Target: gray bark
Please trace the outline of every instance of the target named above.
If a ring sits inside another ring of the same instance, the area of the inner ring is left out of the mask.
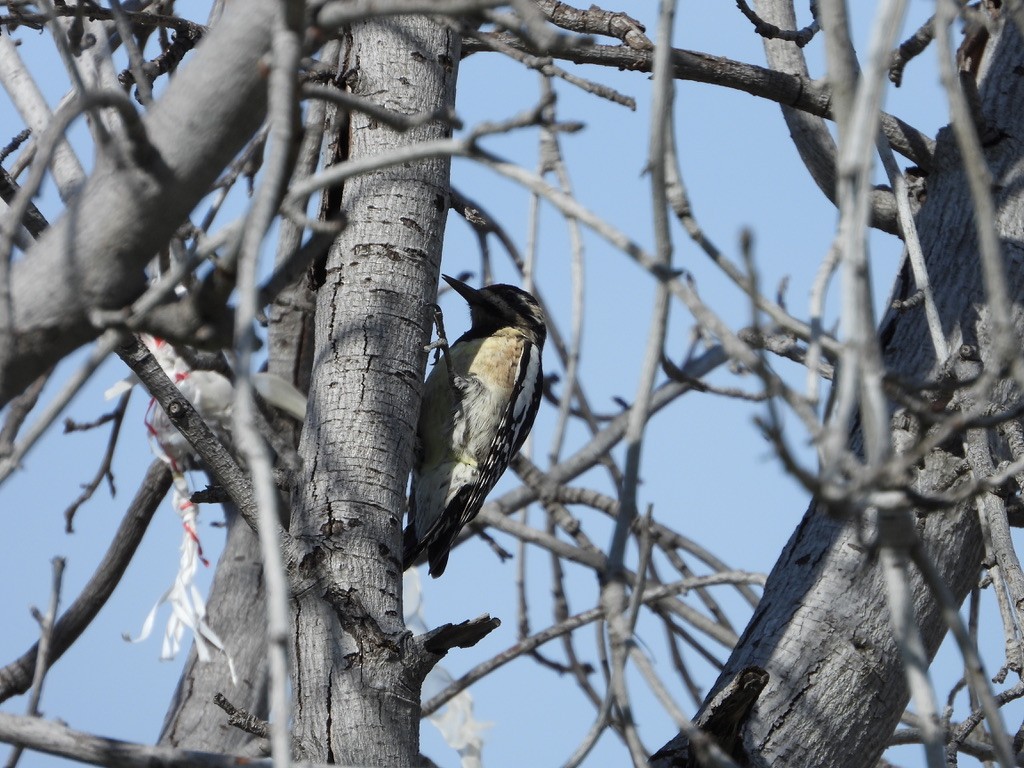
[[[340,199],[350,223],[331,249],[317,300],[315,356],[308,421],[300,445],[303,469],[290,529],[307,551],[300,568],[315,566],[332,581],[294,596],[294,738],[309,760],[353,764],[406,766],[418,763],[420,683],[425,672],[402,624],[401,529],[425,359],[423,348],[431,324],[427,304],[435,299],[448,198],[448,159],[438,158],[371,173],[346,183]],[[342,62],[352,91],[397,112],[412,114],[452,106],[460,40],[449,28],[424,17],[396,17],[358,23],[351,28]],[[400,135],[361,114],[352,114],[341,144],[351,159],[383,154],[402,145],[447,136],[448,127],[435,122]]]
[[[221,692],[231,704],[261,718],[267,718],[266,610],[262,565],[258,538],[237,515],[230,515],[227,539],[207,600],[207,610],[211,625],[224,643],[237,671],[237,682],[232,682],[226,655],[216,653],[209,662],[201,663],[193,645],[164,722],[158,745],[242,755],[253,740],[253,736],[228,724],[226,713],[214,704],[214,695]]]
[[[237,754],[251,751],[253,736],[227,725],[226,715],[212,702],[214,693],[223,693],[232,704],[263,720],[269,716],[265,589],[258,537],[236,516],[229,514],[229,532],[208,600],[209,615],[234,662],[239,678],[237,686],[233,684],[223,656],[213,664],[201,664],[193,647],[165,719],[159,744]],[[304,391],[308,391],[312,346],[312,297],[304,274],[272,304],[268,324],[268,370]],[[307,177],[317,164],[324,119],[324,105],[316,101],[308,106],[303,137],[293,177]],[[277,267],[301,246],[302,227],[282,219],[275,263]],[[298,428],[288,419],[277,419],[273,427],[294,447],[298,441]],[[321,60],[326,64],[337,66],[337,42],[326,45]]]
[[[820,767],[873,765],[881,754],[909,699],[899,654],[889,623],[889,610],[879,568],[857,534],[855,523],[836,520],[813,503],[770,575],[764,597],[706,703],[745,667],[762,666],[771,677],[743,731],[743,746],[752,766],[809,765]],[[916,220],[937,302],[951,350],[963,343],[978,344],[985,355],[988,331],[971,198],[952,133],[946,128],[939,134],[933,171],[927,179],[927,200]],[[942,512],[918,513],[917,526],[923,545],[959,601],[977,582],[983,546],[973,502]],[[1024,294],[1024,273],[1020,271],[1024,160],[1017,144],[1005,138],[986,147],[1010,296]],[[981,87],[984,115],[995,136],[1002,129],[1008,135],[1024,116],[1024,88],[1017,73],[1024,62],[1024,52],[1015,31],[1007,27],[989,43],[990,68]],[[924,377],[936,368],[922,308],[903,313],[889,312],[880,330],[887,369],[912,377]],[[918,621],[930,659],[934,655],[946,631],[934,599],[915,576],[913,585]],[[922,469],[915,486],[924,493],[938,494],[959,457],[936,451]],[[656,765],[670,765],[683,741],[679,736],[659,753]],[[905,268],[894,293],[901,299],[913,293],[912,279]],[[993,401],[1005,407],[1016,395],[1005,385]],[[1015,306],[1016,334],[1024,330],[1020,308]]]

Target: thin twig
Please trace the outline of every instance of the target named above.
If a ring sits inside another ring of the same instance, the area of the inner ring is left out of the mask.
[[[932,16],[895,50],[892,55],[892,59],[889,70],[889,80],[897,87],[901,87],[904,69],[909,62],[925,50],[934,37],[934,16]]]
[[[30,697],[26,709],[26,716],[38,716],[44,680],[51,664],[51,647],[55,621],[59,605],[65,560],[59,556],[52,559],[52,578],[51,595],[47,613],[43,615],[33,608],[33,613],[40,626],[40,639],[37,645],[37,653]],[[9,756],[5,768],[15,768],[23,752],[23,745],[15,744]]]
[[[948,359],[949,351],[927,269],[926,262],[918,234],[909,198],[909,191],[906,178],[897,165],[893,152],[880,136],[876,143],[881,160],[895,195],[901,231],[907,250],[907,256],[914,278],[914,284],[923,301],[930,336],[935,354],[935,359],[940,361]]]
[[[260,738],[269,740],[271,733],[270,723],[241,708],[234,706],[221,692],[214,695],[214,703],[228,715],[228,724]]]
[[[539,56],[520,50],[516,47],[489,33],[483,33],[474,29],[468,29],[463,31],[467,37],[483,41],[492,49],[503,54],[525,66],[538,72],[546,78],[558,78],[578,88],[584,92],[626,107],[631,110],[636,111],[636,102],[634,98],[624,94],[604,84],[585,79],[554,64],[551,56]]]
[[[22,461],[30,450],[60,415],[68,404],[118,345],[121,340],[121,332],[114,330],[107,330],[96,342],[85,361],[64,383],[60,390],[54,397],[10,453],[0,461],[0,484],[7,480],[20,466]]]
[[[229,226],[207,241],[198,244],[195,252],[189,260],[179,263],[161,279],[150,287],[129,309],[118,314],[119,322],[102,334],[97,340],[89,356],[79,369],[72,375],[15,447],[4,457],[0,457],[0,485],[20,466],[22,460],[63,411],[66,406],[110,354],[124,341],[123,328],[131,328],[173,293],[180,282],[194,267],[198,260],[208,254],[220,241],[219,235],[232,236],[233,228]]]
[[[405,115],[387,109],[369,100],[336,88],[310,83],[303,83],[299,89],[299,93],[302,98],[323,100],[334,104],[349,112],[354,111],[362,112],[398,132],[403,132],[435,121],[439,121],[457,129],[463,127],[460,121],[447,110],[423,113],[418,115]]]
[[[580,743],[564,764],[563,768],[577,768],[589,754],[611,721],[612,697],[607,692],[601,703],[592,725]]]
[[[858,412],[864,439],[867,465],[882,466],[891,452],[888,409],[882,386],[883,365],[871,305],[870,267],[867,257],[866,235],[869,218],[869,197],[871,189],[871,155],[877,131],[888,57],[905,11],[905,0],[892,0],[881,5],[872,30],[871,44],[864,72],[856,88],[856,61],[845,20],[845,8],[833,0],[822,4],[822,13],[827,9],[834,17],[825,27],[829,64],[829,77],[835,82],[840,134],[838,196],[840,218],[835,243],[843,268],[842,318],[849,337],[841,356],[843,374],[837,382],[835,398],[822,445],[823,476],[839,478],[853,413]]]
[[[645,427],[650,415],[650,404],[655,378],[660,368],[661,354],[666,336],[669,311],[669,289],[664,282],[656,286],[646,351],[637,386],[637,391],[626,432],[626,456],[619,514],[609,550],[609,579],[615,580],[622,565],[629,529],[637,515],[637,494],[641,450]],[[666,273],[671,271],[672,243],[669,228],[665,165],[667,136],[673,132],[672,105],[673,88],[669,56],[671,49],[671,27],[676,5],[670,0],[661,0],[654,66],[654,76],[647,166],[650,174],[656,249],[654,264]]]
[[[9,403],[5,420],[3,426],[0,430],[0,460],[7,459],[15,449],[14,441],[23,424],[35,406],[42,391],[52,374],[54,369],[52,368],[42,374],[21,393]]]
[[[252,356],[256,341],[255,320],[259,305],[257,290],[258,261],[260,246],[275,215],[294,161],[292,132],[296,119],[296,72],[302,52],[303,9],[299,4],[283,4],[276,19],[272,40],[272,58],[269,89],[270,155],[264,167],[264,176],[247,218],[238,258],[238,306],[236,312],[234,348],[237,364],[232,420],[234,440],[245,459],[251,476],[259,522],[258,529],[267,597],[267,622],[268,664],[270,672],[271,752],[275,767],[288,768],[291,758],[288,646],[291,629],[288,589],[280,544],[281,525],[270,451],[257,429],[251,376]]]
[[[134,77],[138,96],[141,103],[148,106],[153,100],[152,86],[144,71],[145,62],[138,46],[127,16],[119,0],[110,0],[111,10],[119,36],[127,51],[130,69]]]
[[[109,480],[111,496],[115,494],[114,478],[111,466],[120,431],[124,418],[131,393],[130,389],[122,394],[112,412],[108,415],[112,423],[107,445],[99,467],[92,480],[83,486],[83,490],[79,497],[64,511],[65,525],[65,531],[73,534],[73,524],[74,516],[80,506],[90,499],[104,479]]]
[[[26,141],[33,135],[31,129],[25,128],[13,137],[9,143],[0,150],[0,165]]]
[[[567,427],[574,394],[581,400],[581,407],[587,409],[578,376],[580,353],[582,346],[584,307],[584,244],[579,223],[574,217],[567,217],[566,222],[569,234],[571,254],[570,258],[572,287],[572,317],[571,336],[565,359],[565,389],[559,405],[559,415],[549,450],[549,464],[557,463]],[[538,161],[538,175],[543,176],[545,171],[554,172],[561,190],[572,195],[572,184],[562,156],[558,133],[541,128],[541,156]],[[540,196],[535,192],[530,195],[531,215],[530,241],[532,246],[536,247],[539,224]],[[545,92],[554,93],[550,81],[543,80]]]
[[[1011,742],[1003,722],[998,702],[994,696],[982,662],[961,619],[955,598],[928,554],[919,541],[909,551],[911,558],[923,577],[931,593],[939,605],[944,621],[951,631],[964,662],[965,676],[971,688],[979,698],[984,717],[988,724],[997,758],[1002,768],[1009,768],[1015,764]]]
[[[810,42],[819,30],[818,20],[812,20],[811,24],[799,30],[784,30],[761,19],[748,5],[744,0],[736,0],[736,5],[744,16],[752,23],[757,34],[767,39],[777,39],[794,42],[798,47],[803,48]]]
[[[928,768],[945,768],[945,751],[939,721],[935,692],[928,675],[928,658],[915,613],[910,581],[908,550],[915,538],[909,511],[894,511],[879,515],[879,541],[881,545],[880,560],[885,581],[894,635],[903,661],[904,673],[915,709],[920,719],[921,731]],[[900,539],[909,535],[910,541]]]
[[[1024,659],[1022,653],[1021,628],[1024,624],[1021,608],[1024,604],[1024,572],[1014,547],[1003,500],[992,491],[977,495],[976,504],[986,548],[986,564],[993,579],[993,585],[1002,618],[1006,656],[1005,666],[1016,670],[1019,674],[1024,671]],[[976,479],[990,481],[995,472],[990,452],[988,432],[975,429],[967,432],[964,442],[964,452]],[[1004,434],[1020,430],[1019,422],[1010,422],[1003,430]]]
[[[647,658],[635,645],[631,650],[630,656],[662,706],[670,715],[678,728],[688,738],[690,752],[699,754],[701,768],[739,768],[738,764],[707,734],[702,731],[679,709],[671,695]]]
[[[604,618],[604,609],[599,606],[575,615],[559,623],[540,631],[475,667],[432,698],[423,704],[421,716],[426,717],[436,711],[454,696],[488,674],[553,639]],[[715,585],[744,583],[764,585],[764,575],[742,571],[731,571],[674,582],[646,589],[642,599],[643,603],[648,604],[691,589]]]
[[[173,747],[147,745],[106,738],[73,729],[59,722],[0,712],[0,741],[21,744],[27,749],[70,759],[78,762],[101,766],[117,765],[121,768],[238,768],[241,764],[248,768],[276,768],[273,760],[190,750]],[[327,768],[324,764],[305,763],[294,763],[294,768]]]

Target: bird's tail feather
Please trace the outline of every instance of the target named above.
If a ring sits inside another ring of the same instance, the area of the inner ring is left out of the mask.
[[[424,549],[425,543],[417,538],[413,526],[409,525],[405,530],[403,536],[403,570],[406,570],[414,565],[416,561]]]

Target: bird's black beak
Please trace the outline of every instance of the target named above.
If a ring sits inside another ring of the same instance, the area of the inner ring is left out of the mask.
[[[461,281],[448,275],[442,275],[443,279],[472,306],[484,304],[485,300],[481,295],[480,291]]]

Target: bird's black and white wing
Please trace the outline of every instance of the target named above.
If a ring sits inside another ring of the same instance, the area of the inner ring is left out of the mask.
[[[534,344],[525,341],[511,397],[499,422],[496,434],[489,453],[479,466],[477,480],[459,489],[433,527],[421,540],[427,542],[430,575],[436,577],[442,574],[446,566],[450,550],[461,529],[477,515],[485,499],[523,444],[533,425],[541,400],[543,377],[541,363],[541,349]]]

